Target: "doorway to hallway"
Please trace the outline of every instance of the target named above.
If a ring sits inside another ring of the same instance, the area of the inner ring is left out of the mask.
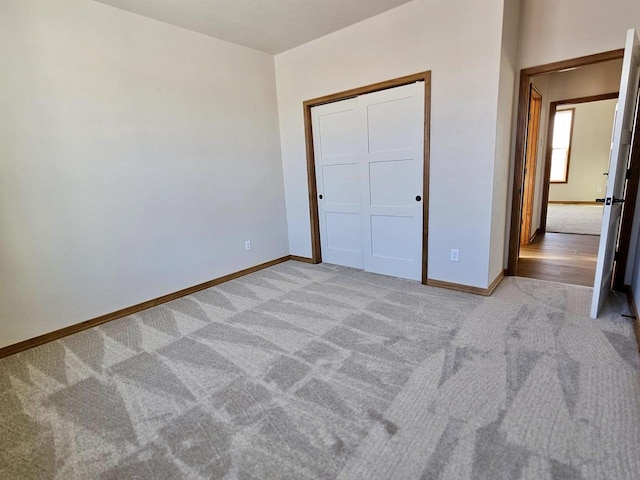
[[[524,202],[523,196],[528,172],[524,162],[527,145],[529,126],[528,109],[530,85],[535,79],[536,85],[544,95],[542,120],[549,124],[544,128],[549,132],[546,137],[542,137],[538,146],[539,153],[537,175],[540,181],[536,181],[532,231],[532,248],[539,251],[534,255],[525,253],[526,258],[525,263],[531,263],[531,258],[541,258],[540,249],[547,251],[547,246],[552,247],[556,242],[549,243],[541,237],[545,232],[548,191],[543,180],[549,178],[548,172],[543,172],[542,166],[551,166],[549,161],[554,153],[554,146],[547,141],[553,126],[550,104],[567,98],[579,101],[598,95],[615,91],[620,84],[623,50],[618,50],[521,70],[519,106],[516,139],[516,148],[511,218],[511,225],[508,254],[508,275],[518,275],[528,271],[532,272],[531,265],[526,265],[519,269],[521,240],[521,226]],[[625,207],[625,213],[620,240],[620,259],[615,264],[621,268],[616,268],[615,280],[623,281],[626,258],[621,258],[628,248],[630,236],[624,234],[633,216],[633,207],[635,203],[635,192],[628,192],[630,201]],[[580,252],[580,248],[574,248],[567,252],[555,255],[556,259],[565,258],[574,251]],[[591,202],[600,196],[595,183],[592,187],[594,195]],[[564,181],[568,172],[569,153],[567,150]],[[584,75],[595,75],[586,81]],[[631,167],[631,177],[637,172]],[[597,78],[607,81],[591,81]],[[559,269],[556,275],[565,270]],[[544,256],[552,255],[548,251]],[[584,279],[580,283],[587,283]]]

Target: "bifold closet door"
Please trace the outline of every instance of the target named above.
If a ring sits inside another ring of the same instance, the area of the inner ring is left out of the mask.
[[[361,268],[371,272],[418,280],[422,276],[423,176],[424,106],[424,83],[418,82],[312,108],[312,121],[322,256],[323,262]]]
[[[353,98],[312,108],[312,119],[316,176],[316,183],[318,194],[318,210],[320,227],[321,249],[323,262],[363,269],[363,253],[360,180],[361,176],[358,156],[357,99]]]
[[[364,269],[371,272],[417,280],[421,279],[422,269],[423,203],[424,165],[423,155],[424,143],[424,83],[420,82],[368,94],[358,97],[359,135],[360,144],[358,149],[361,174],[362,207],[364,246]]]

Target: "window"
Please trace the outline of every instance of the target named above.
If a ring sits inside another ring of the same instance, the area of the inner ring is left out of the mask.
[[[573,121],[574,113],[575,109],[560,110],[556,112],[554,118],[553,138],[552,145],[550,183],[567,183],[568,177],[569,162]]]

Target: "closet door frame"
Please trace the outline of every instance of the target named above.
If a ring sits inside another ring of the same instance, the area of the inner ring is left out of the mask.
[[[429,157],[430,135],[430,115],[431,71],[422,72],[373,84],[309,100],[303,102],[306,151],[308,188],[311,228],[312,263],[321,263],[322,259],[316,178],[311,107],[356,97],[360,95],[379,91],[422,81],[425,89],[424,104],[423,188],[422,202],[423,214],[422,253],[422,273],[421,278],[422,284],[427,285],[428,228],[429,194]]]

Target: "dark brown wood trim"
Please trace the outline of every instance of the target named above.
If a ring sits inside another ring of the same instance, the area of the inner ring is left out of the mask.
[[[30,339],[5,347],[0,349],[0,359],[47,343],[132,314],[139,312],[176,299],[246,275],[292,259],[290,255],[282,257],[251,267],[190,287],[110,313],[88,320]],[[297,257],[296,260],[304,257]]]
[[[507,269],[508,275],[516,275],[517,271],[517,261],[519,253],[521,228],[522,204],[522,196],[524,176],[524,161],[527,130],[527,123],[528,112],[530,75],[522,69],[520,77],[516,131],[516,139],[512,193],[508,261],[508,265]]]
[[[530,83],[527,118],[528,122],[527,136],[525,146],[522,201],[521,214],[520,239],[520,246],[530,243],[531,231],[533,227],[533,215],[534,209],[536,177],[539,152],[538,152],[543,101],[543,96],[533,83]]]
[[[512,201],[511,206],[508,260],[507,275],[516,275],[518,258],[521,221],[521,210],[524,158],[524,151],[526,139],[529,85],[531,77],[535,76],[607,61],[622,58],[624,54],[624,48],[610,51],[522,69],[520,75],[516,131],[516,140],[514,162],[514,174],[512,190]],[[544,209],[546,206],[546,199],[543,204]],[[547,174],[545,178],[549,178]]]
[[[529,77],[548,73],[552,73],[584,66],[608,61],[622,58],[624,54],[624,48],[570,59],[532,67],[525,68],[520,72]]]
[[[581,104],[582,103],[587,103],[604,100],[617,99],[619,95],[619,92],[612,92],[603,94],[567,99],[552,102],[552,104],[555,104],[556,106]],[[551,113],[551,108],[549,110]]]
[[[634,328],[639,351],[640,351],[640,319],[637,306],[635,302],[633,291],[631,286],[627,285],[623,288],[626,292],[631,314],[634,318],[633,319]]]
[[[531,237],[529,241],[529,243],[532,243],[535,239],[540,233],[540,228],[537,228],[536,230]]]
[[[502,270],[497,276],[491,284],[487,288],[487,296],[490,296],[500,284],[504,278],[506,274],[506,270]]]
[[[559,204],[578,205],[599,205],[599,203],[594,201],[576,201],[564,200],[562,201],[548,201],[549,204]]]
[[[423,79],[425,83],[424,127],[423,166],[423,224],[422,247],[422,268],[421,283],[427,285],[428,245],[428,229],[429,199],[429,187],[430,173],[429,169],[430,161],[430,134],[431,112],[431,72],[425,72]]]
[[[618,242],[618,252],[614,267],[613,286],[614,290],[621,290],[624,288],[626,269],[629,256],[629,251],[635,213],[636,202],[640,180],[640,111],[636,111],[635,128],[633,135],[633,143],[631,147],[631,154],[628,167],[629,173],[624,196],[625,201],[623,205],[622,217]]]
[[[314,105],[310,103],[304,102],[303,106],[304,116],[305,143],[306,147],[307,168],[308,196],[310,215],[311,245],[312,249],[312,259],[315,264],[322,262],[321,250],[319,218],[318,210],[316,176],[314,153],[313,134],[312,118],[311,109]]]
[[[477,295],[490,296],[495,290],[504,278],[506,273],[503,269],[488,287],[484,288],[472,286],[450,282],[433,279],[428,279],[426,284],[430,286],[458,291]]]
[[[303,102],[303,107],[307,168],[307,177],[311,232],[312,259],[314,263],[322,262],[316,179],[311,108],[317,106],[356,97],[365,94],[423,81],[425,89],[424,157],[423,206],[422,264],[422,283],[427,285],[428,229],[429,182],[430,128],[431,92],[431,71],[426,71],[361,87],[308,100]]]
[[[531,91],[535,92],[536,95],[542,99],[543,95],[540,91],[535,85],[534,83],[530,83],[530,94],[531,96]]]
[[[356,97],[365,94],[384,90],[421,81],[426,81],[430,80],[430,71],[426,71],[376,83],[320,97],[302,102],[306,106],[316,106]]]
[[[292,260],[305,263],[313,264],[318,263],[311,258],[294,255],[290,255],[288,259]]]
[[[547,129],[547,135],[545,139],[545,158],[542,187],[542,199],[540,218],[540,230],[541,234],[545,234],[547,221],[549,199],[551,162],[552,152],[552,138],[554,129],[556,104],[552,102],[549,107]]]

